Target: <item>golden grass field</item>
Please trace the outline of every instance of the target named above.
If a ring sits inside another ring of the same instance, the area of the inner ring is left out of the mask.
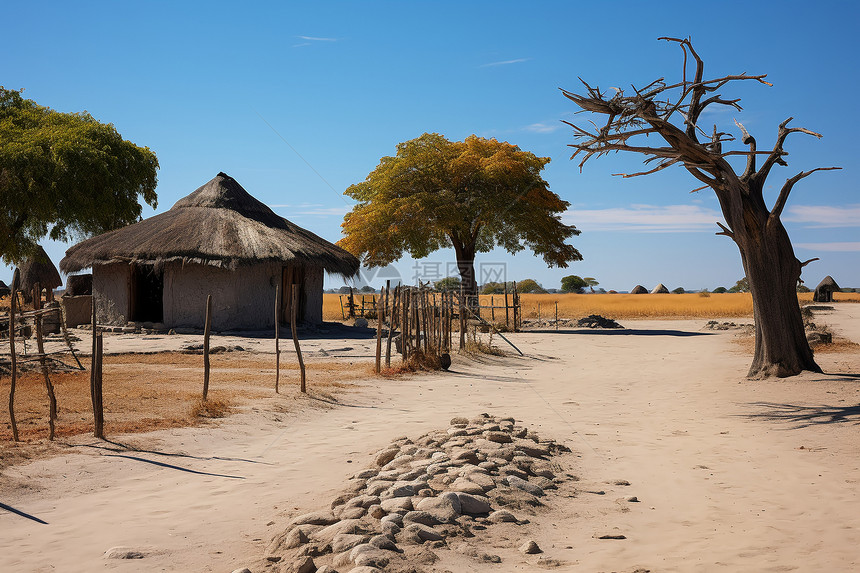
[[[682,294],[651,294],[643,295],[619,294],[521,294],[521,304],[525,318],[538,318],[538,311],[543,318],[555,318],[555,303],[558,303],[558,318],[579,318],[593,314],[615,319],[700,318],[751,317],[753,313],[752,300],[750,293],[730,293],[702,295],[698,293]],[[323,320],[331,321],[342,320],[339,294],[324,294]],[[502,308],[496,310],[496,321],[504,320],[504,295],[481,295],[481,306],[488,306],[492,303]],[[837,302],[860,302],[860,293],[838,293],[834,296]],[[802,293],[797,295],[801,304],[811,304],[813,293]],[[489,319],[490,310],[482,310],[482,316]],[[371,296],[365,295],[366,302],[370,306]],[[362,297],[356,294],[356,303],[360,303]]]

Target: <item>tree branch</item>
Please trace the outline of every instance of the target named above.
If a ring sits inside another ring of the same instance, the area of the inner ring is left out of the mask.
[[[833,170],[837,170],[842,169],[839,167],[824,167],[820,168],[816,168],[805,172],[801,172],[786,181],[782,188],[778,197],[770,213],[770,218],[779,218],[787,201],[789,195],[795,183],[804,178],[818,171]]]
[[[716,235],[721,235],[726,236],[734,240],[734,236],[733,232],[721,223],[720,222],[716,222],[716,224],[723,230],[720,232],[716,233]]]
[[[822,135],[804,128],[791,128],[787,127],[788,123],[792,121],[794,117],[790,117],[779,125],[777,140],[772,151],[759,170],[753,176],[762,186],[768,175],[771,168],[776,164],[786,166],[787,164],[782,158],[786,153],[783,148],[784,143],[789,134],[798,132],[814,136],[820,139]]]
[[[820,258],[816,257],[801,263],[800,264],[801,268],[805,267],[807,265],[812,262],[820,260]]]

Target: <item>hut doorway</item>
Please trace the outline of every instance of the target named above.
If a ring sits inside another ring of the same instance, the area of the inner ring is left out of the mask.
[[[153,265],[139,264],[132,264],[130,274],[129,312],[130,320],[136,322],[163,322],[163,274],[155,269]]]
[[[296,313],[298,323],[302,322],[305,315],[306,301],[307,298],[304,286],[305,280],[305,270],[300,267],[288,266],[282,268],[281,289],[281,322],[285,324],[289,324],[291,319],[292,307],[292,285],[298,285],[299,291]]]

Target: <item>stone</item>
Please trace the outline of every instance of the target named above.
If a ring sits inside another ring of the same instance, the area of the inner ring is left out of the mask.
[[[361,317],[357,317],[354,322],[354,326],[358,328],[367,328],[369,323],[367,319]]]
[[[501,431],[494,431],[488,430],[483,433],[484,438],[491,442],[500,443],[510,443],[513,441],[511,436],[509,433]]]
[[[338,521],[331,511],[318,511],[301,515],[291,520],[288,525],[287,529],[300,525],[308,524],[311,525],[329,525]]]
[[[450,489],[454,491],[458,491],[470,494],[484,494],[484,488],[466,478],[460,477],[450,484]]]
[[[277,537],[271,542],[266,551],[267,554],[274,554],[284,550],[293,549],[309,542],[310,540],[307,534],[300,526],[296,526],[288,531],[286,535]]]
[[[469,420],[467,418],[463,417],[455,417],[451,419],[450,424],[452,426],[465,426],[469,424]]]
[[[430,527],[419,523],[414,523],[404,528],[400,535],[406,538],[413,538],[417,539],[417,543],[422,543],[426,541],[438,541],[443,539],[443,535]]]
[[[405,527],[413,523],[417,523],[427,525],[435,525],[440,523],[441,521],[426,511],[412,511],[407,513],[403,517],[403,523]]]
[[[381,500],[380,500],[379,496],[364,494],[357,496],[345,503],[346,507],[360,507],[367,508],[373,505],[379,504]]]
[[[393,538],[401,531],[401,527],[392,521],[382,521],[381,524],[382,534]]]
[[[506,510],[502,509],[491,513],[488,518],[491,522],[496,523],[516,522],[517,520],[515,516],[510,512]]]
[[[410,511],[414,509],[412,499],[411,497],[393,497],[381,501],[380,506],[386,513]]]
[[[379,505],[372,505],[367,510],[367,514],[376,519],[380,519],[388,513]]]
[[[333,553],[339,553],[350,550],[358,545],[364,544],[369,541],[370,537],[366,535],[354,534],[336,534],[331,543],[331,549]]]
[[[317,571],[317,568],[312,557],[308,556],[298,558],[295,562],[281,568],[281,573],[313,573]]]
[[[357,473],[352,477],[359,479],[368,479],[373,477],[377,475],[378,470],[370,468],[372,469],[366,469]]]
[[[369,544],[374,546],[380,549],[385,550],[399,552],[400,550],[396,545],[388,536],[384,535],[377,535],[370,538]]]
[[[477,496],[462,492],[454,492],[460,501],[462,514],[477,515],[488,513],[493,510],[492,509],[487,498],[481,496]]]
[[[384,551],[370,544],[364,544],[354,547],[350,552],[349,557],[352,562],[359,566],[368,566],[372,567],[383,568],[388,564],[389,560]]]
[[[402,527],[403,523],[403,515],[395,513],[390,513],[381,519],[380,522],[383,526],[386,523],[390,522]]]
[[[536,496],[539,497],[545,495],[543,489],[538,486],[527,481],[519,477],[513,475],[509,475],[503,479],[510,486],[516,488]]]
[[[335,569],[327,565],[322,566],[316,570],[316,573],[338,573]]]
[[[384,466],[394,459],[401,449],[398,448],[388,448],[378,453],[374,459],[375,464],[380,467]]]
[[[341,521],[326,527],[314,533],[310,536],[313,540],[324,544],[331,543],[336,535],[345,533],[356,534],[367,534],[368,532],[365,525],[359,519],[350,519]]]
[[[346,573],[380,573],[381,570],[375,567],[367,566],[361,566],[351,569]]]
[[[340,511],[338,511],[338,518],[342,520],[346,520],[359,519],[364,516],[368,511],[362,507],[358,506],[341,506]]]
[[[103,554],[103,558],[108,559],[141,559],[145,558],[147,554],[146,550],[138,548],[134,548],[125,546],[116,546],[109,549]]]
[[[242,569],[237,569],[232,572],[233,573],[251,573],[250,569],[246,568],[240,568]]]
[[[529,540],[519,547],[519,551],[524,554],[535,554],[542,553],[542,551],[538,545],[534,540]]]
[[[462,512],[462,507],[458,496],[452,492],[446,492],[436,497],[428,497],[423,499],[416,505],[416,509],[426,512],[435,518],[440,522],[453,522]]]

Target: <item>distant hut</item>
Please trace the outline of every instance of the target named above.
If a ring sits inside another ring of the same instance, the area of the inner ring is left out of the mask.
[[[20,275],[20,284],[16,286],[22,292],[22,296],[26,303],[32,301],[33,288],[38,282],[42,290],[47,289],[48,295],[48,300],[52,298],[53,289],[59,287],[62,283],[59,272],[43,248],[39,246],[36,252],[29,258],[24,261],[18,268]]]
[[[652,289],[651,294],[669,294],[669,291],[670,292],[666,286],[661,283],[660,283]]]
[[[813,299],[814,302],[819,302],[826,303],[833,302],[833,292],[840,292],[840,288],[832,277],[827,275],[815,289]]]
[[[160,323],[167,327],[203,328],[207,294],[213,297],[212,329],[217,330],[257,330],[273,328],[276,287],[280,292],[277,309],[280,322],[290,322],[292,285],[300,286],[296,314],[299,322],[322,323],[322,296],[324,271],[348,278],[358,273],[359,261],[352,254],[281,217],[251,195],[234,179],[221,172],[216,177],[176,203],[170,210],[137,223],[86,240],[68,249],[59,267],[68,274],[91,266],[98,321],[107,324],[124,324],[130,321]]]
[[[630,294],[648,294],[648,290],[644,287],[641,285],[637,285],[637,286],[633,288],[630,292],[632,293]]]

